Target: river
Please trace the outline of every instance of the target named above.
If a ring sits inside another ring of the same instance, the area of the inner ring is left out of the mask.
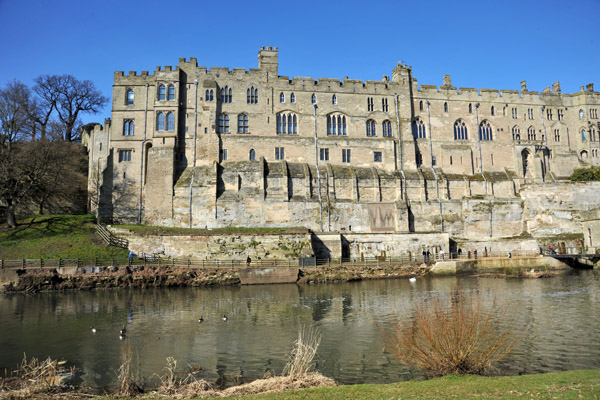
[[[208,288],[158,289],[0,295],[0,369],[12,370],[26,353],[28,357],[64,359],[77,368],[79,382],[91,388],[109,390],[116,386],[116,374],[124,351],[130,349],[138,376],[150,382],[154,374],[164,374],[165,357],[174,356],[181,370],[202,368],[199,376],[213,382],[220,378],[229,384],[256,379],[268,373],[280,374],[301,327],[313,327],[323,336],[316,361],[316,370],[344,384],[365,383],[386,383],[422,377],[396,362],[384,346],[383,334],[398,321],[408,317],[417,302],[436,296],[448,299],[451,291],[456,288],[489,303],[495,299],[509,309],[514,327],[524,339],[497,367],[501,374],[535,373],[587,368],[600,368],[600,274],[596,271],[573,271],[557,277],[542,279],[501,279],[466,276],[458,277],[423,277],[412,283],[406,279],[362,281],[350,283],[307,285],[270,285]],[[119,339],[119,331],[124,324],[128,329],[124,340]],[[97,327],[97,333],[92,333],[91,326]],[[205,322],[197,323],[201,315]]]

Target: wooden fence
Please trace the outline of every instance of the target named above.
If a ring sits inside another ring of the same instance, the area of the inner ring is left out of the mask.
[[[118,237],[113,234],[110,231],[100,224],[96,224],[96,230],[97,232],[107,244],[127,249],[129,244],[127,240],[123,238]]]

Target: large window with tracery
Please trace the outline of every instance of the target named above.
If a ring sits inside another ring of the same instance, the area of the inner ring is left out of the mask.
[[[468,140],[468,132],[467,127],[465,123],[462,119],[460,119],[455,122],[454,127],[454,140]]]
[[[480,123],[479,130],[479,139],[483,141],[492,141],[493,139],[493,134],[491,124],[487,121],[485,120]]]
[[[334,136],[338,135],[343,136],[347,135],[346,116],[341,114],[331,114],[327,116],[327,136]]]
[[[427,137],[426,134],[426,128],[424,123],[422,119],[418,118],[417,118],[413,121],[412,128],[413,138],[418,139],[423,139]]]
[[[298,133],[297,122],[297,117],[295,113],[289,112],[282,112],[277,114],[276,118],[277,122],[277,134],[282,134],[295,135]]]

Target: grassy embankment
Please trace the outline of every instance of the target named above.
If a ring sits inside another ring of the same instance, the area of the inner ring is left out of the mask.
[[[298,227],[284,228],[274,227],[270,228],[264,227],[230,227],[209,229],[195,228],[163,227],[140,225],[112,225],[116,227],[130,230],[136,234],[142,236],[161,235],[168,236],[187,235],[191,236],[212,235],[227,235],[231,234],[244,235],[259,235],[282,234],[305,234],[309,233],[309,229]]]
[[[274,394],[263,394],[244,397],[244,399],[274,400],[311,399],[447,399],[481,398],[510,399],[600,399],[600,370],[580,370],[546,374],[515,376],[493,377],[485,377],[469,375],[463,376],[452,375],[423,381],[412,381],[381,385],[351,385],[332,387],[314,388]]]
[[[15,229],[9,229],[5,226],[0,227],[0,259],[11,259],[66,258],[96,258],[127,257],[128,250],[107,245],[95,232],[93,215],[43,215],[18,221],[20,225]]]

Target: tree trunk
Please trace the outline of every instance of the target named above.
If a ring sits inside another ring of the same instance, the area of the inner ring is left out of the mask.
[[[17,224],[16,219],[14,206],[11,204],[9,204],[6,210],[7,214],[7,223],[9,228],[13,228],[13,229],[17,227]]]

